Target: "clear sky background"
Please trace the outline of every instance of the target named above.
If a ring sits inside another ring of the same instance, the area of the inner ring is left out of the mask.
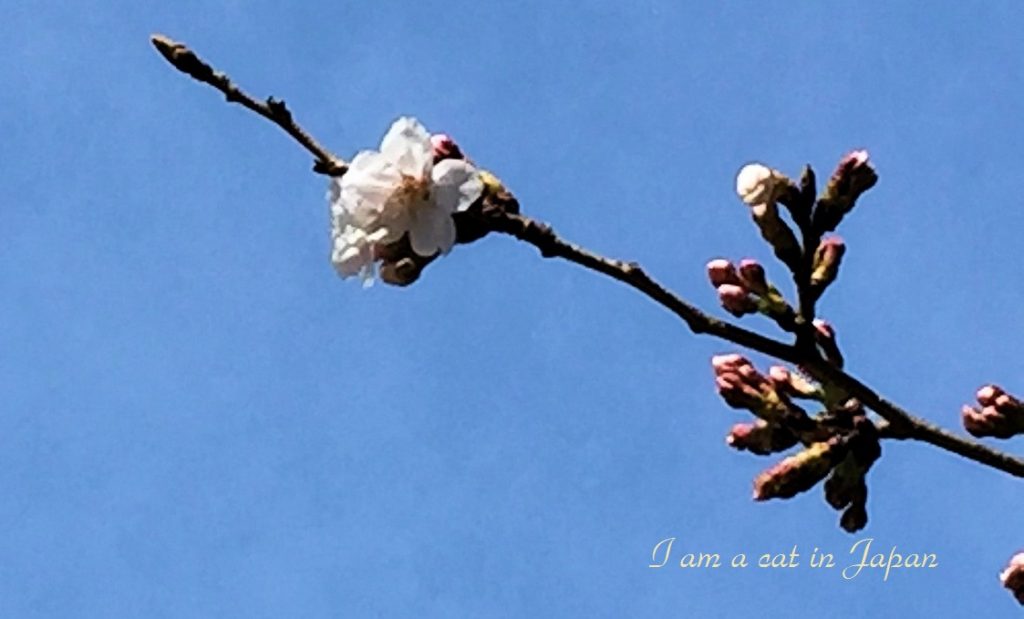
[[[566,237],[611,256],[637,260],[681,295],[722,316],[702,269],[710,257],[760,257],[782,279],[732,187],[739,166],[756,159],[793,174],[810,161],[824,178],[849,148],[868,147],[882,178],[840,230],[849,245],[840,280],[820,306],[836,326],[852,372],[913,411],[952,428],[977,386],[992,380],[1024,394],[1024,280],[1021,276],[1024,56],[1021,3],[813,2],[476,2],[9,2],[0,25],[0,231],[0,617],[441,617],[1014,616],[1019,610],[996,576],[1023,541],[1024,485],[1018,480],[918,444],[888,444],[870,477],[870,524],[861,534],[845,534],[818,489],[789,502],[752,503],[750,480],[772,461],[730,451],[722,440],[730,425],[747,417],[724,406],[713,392],[709,358],[734,347],[687,333],[673,316],[623,286],[505,238],[487,238],[434,264],[407,290],[339,280],[329,262],[327,182],[309,171],[311,159],[276,128],[172,70],[149,46],[152,31],[184,40],[258,96],[283,96],[303,123],[343,157],[376,145],[393,119],[406,113],[455,136],[472,157],[507,181],[528,214],[550,222]],[[654,543],[674,535],[679,551],[802,553],[796,570],[648,569]],[[853,543],[869,536],[881,550],[937,553],[937,569],[840,577]],[[814,547],[837,554],[836,570],[808,570],[806,556]],[[748,325],[770,333],[766,320],[747,318]],[[1020,438],[1001,446],[1024,453]]]

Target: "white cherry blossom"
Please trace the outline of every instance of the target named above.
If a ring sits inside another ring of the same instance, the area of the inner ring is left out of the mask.
[[[452,214],[466,209],[481,195],[483,185],[478,172],[470,163],[461,159],[444,159],[434,166],[431,136],[419,122],[412,118],[404,117],[397,120],[384,137],[379,151],[363,151],[356,155],[345,175],[332,181],[330,194],[333,244],[332,261],[342,278],[359,274],[367,284],[373,277],[376,245],[393,243],[407,234],[413,252],[426,257],[437,253],[446,254],[454,244],[456,235]]]

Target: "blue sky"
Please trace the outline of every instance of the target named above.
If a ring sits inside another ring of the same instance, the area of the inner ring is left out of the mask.
[[[254,93],[284,97],[305,125],[343,157],[376,144],[395,116],[410,114],[455,136],[475,160],[502,176],[530,215],[549,221],[566,237],[611,256],[636,259],[681,295],[721,315],[702,269],[710,257],[758,257],[783,279],[733,191],[735,171],[753,159],[795,174],[809,161],[825,176],[844,151],[868,147],[882,179],[840,229],[849,246],[838,285],[826,294],[820,311],[835,324],[852,372],[919,414],[953,428],[976,387],[990,380],[1024,393],[1020,236],[1024,51],[1020,3],[838,3],[640,1],[634,2],[333,2],[25,3],[5,9],[0,124],[2,135],[0,332],[0,617],[513,617],[780,616],[1014,616],[1017,607],[995,578],[1011,554],[1024,545],[1022,482],[921,445],[890,444],[870,477],[869,526],[853,537],[840,530],[817,490],[787,502],[751,503],[750,479],[771,461],[727,450],[722,436],[741,416],[714,395],[708,358],[733,347],[685,332],[674,317],[620,285],[501,237],[458,248],[408,290],[342,282],[330,266],[326,182],[309,171],[310,158],[275,128],[171,70],[147,43],[152,31],[184,40]],[[870,536],[882,549],[937,553],[939,568],[843,579],[837,570],[651,570],[653,544],[674,535],[678,550],[737,553],[832,551],[842,567],[854,542]],[[1003,446],[1024,453],[1020,438]]]

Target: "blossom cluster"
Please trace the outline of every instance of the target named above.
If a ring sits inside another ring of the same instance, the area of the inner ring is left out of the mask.
[[[962,421],[965,428],[969,433],[977,437],[992,437],[1004,439],[1020,434],[1024,434],[1024,403],[1006,392],[997,385],[987,385],[980,388],[975,395],[980,407],[965,406],[962,409]]]
[[[804,399],[827,404],[831,399],[827,389],[801,374],[778,365],[771,367],[766,375],[759,372],[749,360],[737,353],[713,357],[712,362],[717,390],[725,402],[733,408],[750,410],[756,418],[753,422],[734,424],[727,437],[727,444],[736,449],[760,455],[780,453],[802,443],[803,448],[763,471],[754,481],[754,499],[760,501],[779,498],[789,498],[812,488],[823,480],[826,502],[841,513],[840,524],[845,530],[854,531],[861,529],[867,522],[866,502],[867,498],[866,474],[880,454],[876,427],[856,400],[846,400],[811,418],[792,399]]]
[[[465,160],[458,146],[447,136],[431,136],[416,119],[404,117],[397,120],[383,138],[379,151],[364,151],[357,154],[343,176],[332,180],[329,195],[332,225],[332,263],[343,278],[359,275],[366,286],[373,282],[377,265],[385,261],[398,243],[406,243],[413,254],[426,258],[448,253],[457,239],[453,214],[466,210],[480,197],[483,190],[481,175],[472,164]]]

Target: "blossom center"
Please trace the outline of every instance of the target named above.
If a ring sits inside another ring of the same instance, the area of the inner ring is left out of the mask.
[[[419,177],[403,174],[401,182],[393,194],[391,199],[395,206],[406,209],[410,211],[427,203],[430,201],[430,197],[431,184],[429,178]]]

